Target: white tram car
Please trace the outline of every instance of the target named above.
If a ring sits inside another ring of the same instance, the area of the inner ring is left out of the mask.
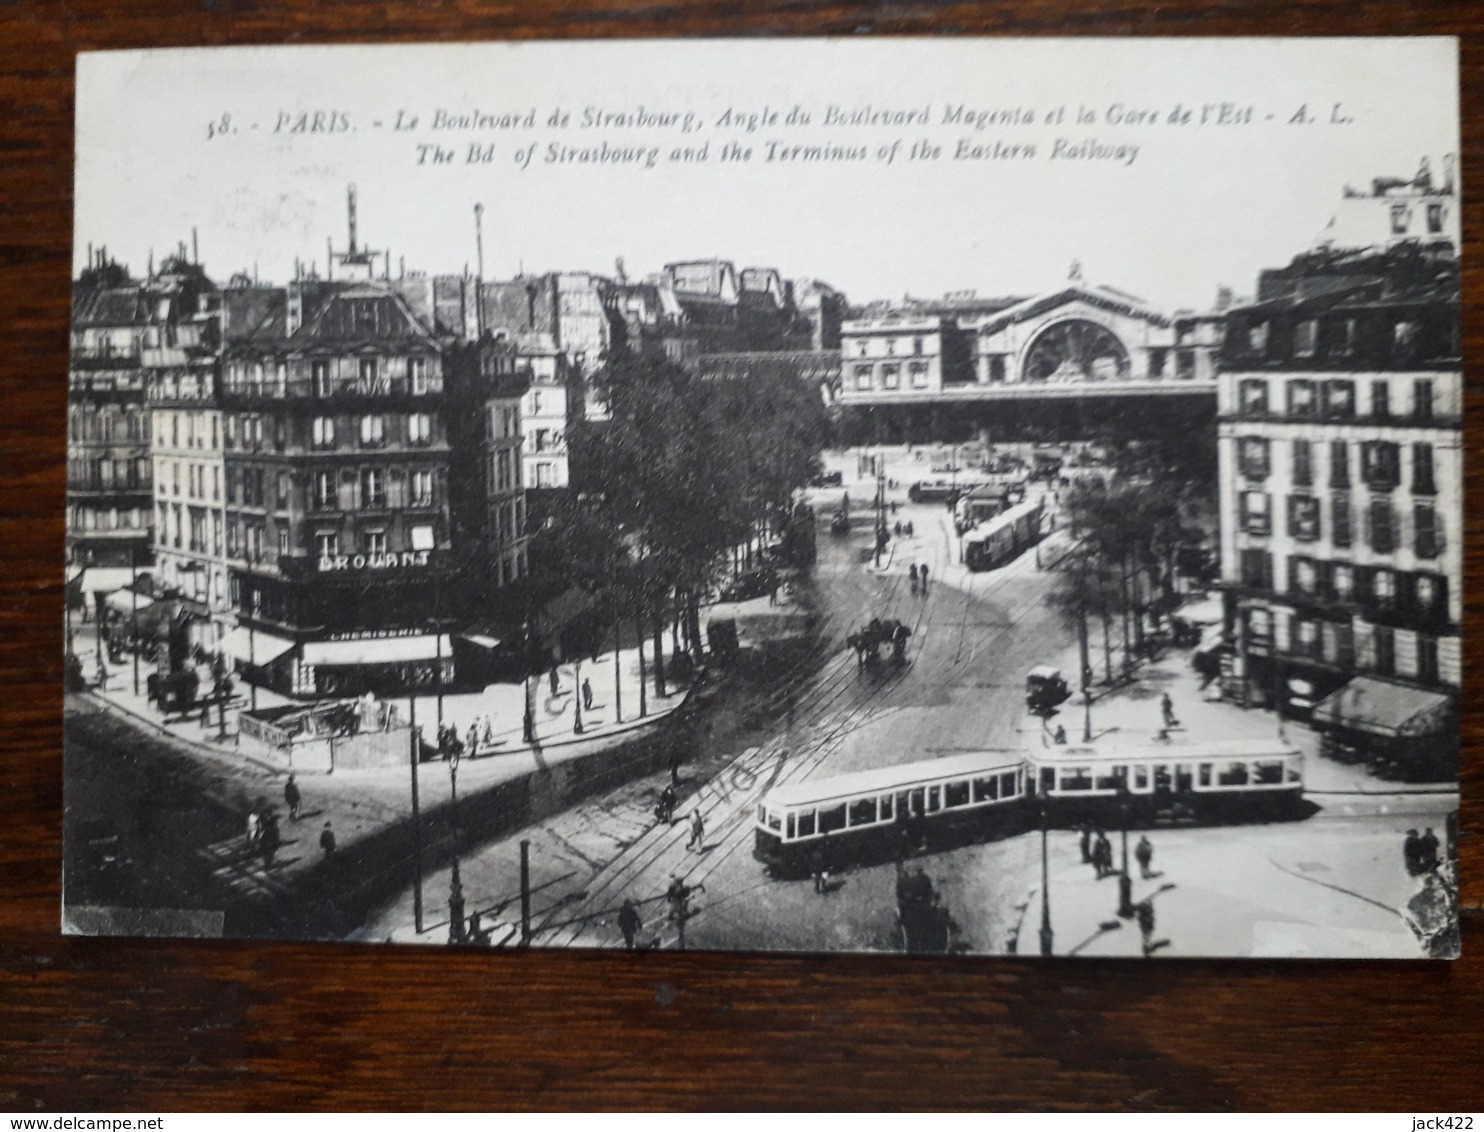
[[[996,568],[1010,562],[1042,539],[1042,502],[1037,499],[1020,503],[989,520],[966,536],[963,543],[963,561],[970,571],[979,571]]]
[[[1090,820],[1110,827],[1126,821],[1135,826],[1178,823],[1280,820],[1304,817],[1302,754],[1282,743],[1243,741],[1180,745],[1165,742],[1118,749],[1063,747],[1027,754],[1002,751],[979,752],[785,784],[763,797],[756,811],[754,856],[780,876],[805,875],[816,869],[873,863],[1012,835],[1045,820],[1060,827]]]

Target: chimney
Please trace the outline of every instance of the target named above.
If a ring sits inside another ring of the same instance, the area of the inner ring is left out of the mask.
[[[475,337],[482,337],[484,328],[483,323],[484,319],[483,312],[482,291],[484,264],[482,230],[482,222],[483,204],[475,202],[474,213],[476,233],[476,262],[477,266],[475,284]]]
[[[193,226],[192,231],[192,262],[198,266],[200,262],[199,257],[198,232],[197,228]]]
[[[354,184],[349,184],[348,189],[348,252],[351,256],[357,253],[357,210],[356,189]]]
[[[1455,192],[1456,158],[1454,154],[1450,153],[1443,156],[1443,168],[1441,193],[1450,195]]]
[[[333,261],[334,255],[333,250],[332,239],[327,236],[327,281],[333,281]]]

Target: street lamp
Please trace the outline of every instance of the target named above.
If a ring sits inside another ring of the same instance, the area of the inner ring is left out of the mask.
[[[574,734],[581,736],[584,732],[582,713],[581,675],[580,670],[581,659],[579,655],[574,660]]]
[[[1041,884],[1042,904],[1042,915],[1039,933],[1040,941],[1040,954],[1044,957],[1052,957],[1054,937],[1050,918],[1049,895],[1048,830],[1047,801],[1043,796],[1040,803],[1040,813],[1042,872]]]
[[[1129,871],[1128,838],[1129,812],[1131,799],[1125,772],[1116,781],[1116,789],[1119,800],[1122,821],[1121,836],[1121,870],[1118,880],[1119,893],[1118,916],[1125,919],[1131,918],[1135,914],[1131,898],[1132,883]]]

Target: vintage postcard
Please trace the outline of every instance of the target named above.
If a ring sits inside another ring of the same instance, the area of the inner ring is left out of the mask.
[[[67,514],[65,932],[333,940],[489,947],[858,951],[1088,957],[1455,957],[1462,592],[1459,119],[1457,42],[1418,40],[763,40],[206,49],[85,54],[79,59]]]

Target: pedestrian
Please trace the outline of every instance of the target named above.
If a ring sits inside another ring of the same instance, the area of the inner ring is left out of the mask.
[[[1153,853],[1153,847],[1147,835],[1142,835],[1136,845],[1135,856],[1140,868],[1142,879],[1150,879],[1155,875],[1151,868]]]
[[[625,899],[618,916],[618,925],[623,936],[626,949],[633,950],[637,933],[642,926],[642,921],[632,899]]]
[[[895,516],[897,513],[897,509],[898,505],[896,501],[892,501],[890,504],[890,510],[892,515]]]
[[[329,858],[336,851],[336,840],[331,826],[331,822],[327,820],[320,835],[319,843],[324,857]]]
[[[295,774],[291,772],[284,786],[284,799],[292,820],[298,820],[300,812],[301,796],[296,780]]]
[[[593,694],[591,684],[589,679],[584,676],[581,687],[581,693],[584,710],[591,710],[593,705]]]
[[[666,785],[660,795],[658,810],[658,817],[666,824],[672,824],[674,811],[677,801],[677,795],[675,789],[672,785]]]
[[[679,776],[678,771],[680,763],[680,757],[678,753],[672,752],[669,758],[669,762],[668,766],[670,778],[670,784],[672,788],[679,786]]]
[[[1437,869],[1440,863],[1439,854],[1440,845],[1439,840],[1431,828],[1427,827],[1418,842],[1418,859],[1421,873],[1428,873]]]
[[[265,870],[272,866],[274,856],[281,843],[281,838],[275,814],[270,810],[264,813],[262,819],[262,829],[260,839],[260,849]]]
[[[1416,829],[1412,828],[1407,831],[1404,841],[1403,851],[1406,870],[1409,876],[1418,876],[1424,871],[1421,866],[1420,835]]]
[[[1152,901],[1146,899],[1138,904],[1135,909],[1136,917],[1141,934],[1143,956],[1148,957],[1154,952],[1153,934],[1155,929],[1155,914]]]
[[[256,808],[249,810],[246,826],[246,840],[249,853],[256,851],[261,836],[262,828],[260,816]]]
[[[1095,853],[1097,862],[1099,880],[1112,873],[1112,850],[1111,843],[1104,832],[1098,830]]]
[[[471,722],[467,732],[466,742],[467,752],[470,758],[474,757],[478,754],[479,746],[479,736],[478,727],[476,722]]]
[[[1068,741],[1066,731],[1064,726],[1058,725],[1054,733],[1053,740],[1057,745],[1066,745]]]
[[[103,649],[100,648],[97,656],[96,667],[96,674],[97,686],[100,691],[106,691],[109,673],[104,660]]]
[[[816,849],[811,856],[810,870],[816,895],[825,891],[825,873],[822,854]]]
[[[928,576],[929,574],[928,565],[925,563],[920,566],[920,576],[921,592],[922,596],[926,596],[928,592]]]
[[[1169,694],[1166,692],[1161,695],[1161,709],[1165,728],[1173,728],[1178,726],[1178,720],[1175,715],[1173,709],[1173,703]]]
[[[494,737],[492,722],[488,714],[481,716],[481,729],[482,745],[486,747],[493,747]]]
[[[688,853],[693,845],[699,852],[704,852],[704,824],[700,810],[697,808],[692,815],[690,830],[690,837],[685,848]]]
[[[911,565],[909,573],[910,579],[910,588],[913,595],[917,595],[919,588],[919,583],[918,568],[915,563]]]
[[[558,694],[560,688],[558,668],[554,667],[549,674],[549,685],[551,694],[554,695]]]
[[[1092,834],[1090,824],[1083,822],[1080,831],[1080,847],[1081,859],[1083,863],[1092,863]]]
[[[665,897],[669,908],[669,919],[673,921],[680,919],[685,915],[687,910],[686,906],[688,894],[687,887],[677,874],[672,874],[671,882],[666,891]]]

